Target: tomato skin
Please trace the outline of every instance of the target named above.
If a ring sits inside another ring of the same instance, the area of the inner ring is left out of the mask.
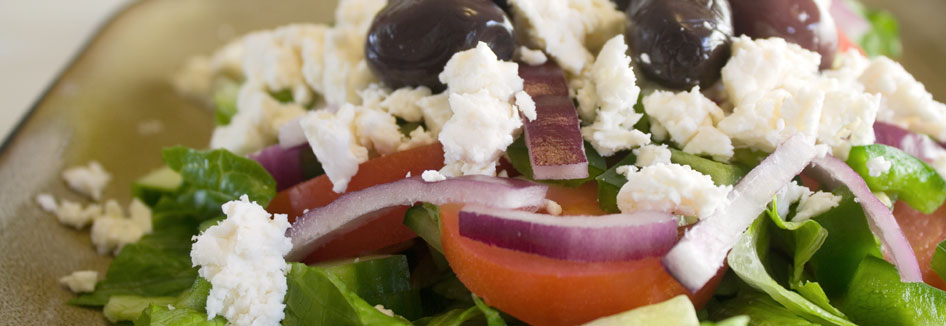
[[[911,244],[923,273],[923,278],[926,283],[946,291],[946,282],[931,270],[930,262],[938,244],[946,239],[946,205],[941,206],[937,211],[931,214],[924,214],[910,207],[902,201],[898,201],[894,207],[894,214],[901,228]]]
[[[483,298],[485,302],[532,325],[576,325],[641,306],[660,302],[688,292],[662,268],[659,256],[635,261],[586,263],[553,259],[491,246],[459,235],[457,222],[460,205],[445,205],[441,207],[442,221],[442,240],[445,256],[460,280],[474,293]],[[589,214],[599,210],[595,201],[596,192],[584,188],[572,189],[552,187],[548,196],[561,204],[567,214]],[[721,277],[716,277],[708,286],[690,297],[698,307],[707,302]]]
[[[380,217],[364,226],[342,235],[319,248],[303,261],[310,263],[354,257],[398,244],[413,239],[417,235],[403,224],[404,213],[408,207],[404,206],[383,212]],[[433,144],[395,153],[373,159],[359,165],[358,173],[351,180],[346,191],[356,191],[380,184],[392,182],[404,178],[409,171],[412,175],[419,175],[426,170],[439,170],[443,165],[443,150],[439,143]],[[287,189],[277,194],[268,206],[268,211],[272,213],[288,214],[291,223],[306,210],[321,207],[327,205],[342,195],[332,191],[332,183],[325,174]]]
[[[861,55],[866,56],[866,54],[864,50],[860,48],[860,46],[851,40],[849,36],[842,30],[839,27],[838,32],[838,51],[843,54],[851,49],[856,49]]]

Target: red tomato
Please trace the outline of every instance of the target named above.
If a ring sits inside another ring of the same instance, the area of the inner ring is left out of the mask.
[[[937,211],[932,214],[927,215],[913,209],[903,202],[899,200],[895,205],[894,210],[894,214],[899,224],[909,241],[916,255],[923,273],[924,282],[941,289],[946,290],[946,282],[930,269],[930,264],[931,260],[938,244],[946,239],[946,205],[940,207]]]
[[[852,41],[847,34],[842,31],[844,30],[838,29],[838,51],[842,53],[846,52],[850,49],[855,49],[863,55],[866,56],[865,51],[859,47],[859,45]]]
[[[460,236],[457,223],[460,205],[445,205],[441,207],[442,221],[442,240],[445,256],[458,277],[471,291],[484,299],[486,303],[532,325],[574,325],[641,306],[663,301],[688,292],[662,268],[659,258],[654,257],[635,261],[586,263],[553,259],[492,246]],[[591,184],[580,188],[551,187],[549,197],[562,205],[566,214],[579,215],[601,214],[597,206],[595,184]],[[716,277],[706,288],[690,296],[697,306],[702,306],[710,297],[720,278]]]
[[[345,234],[321,247],[303,261],[314,262],[354,257],[393,246],[417,236],[402,223],[406,207],[390,209],[377,219],[362,227]],[[434,144],[375,158],[359,165],[358,173],[351,180],[346,191],[357,191],[374,185],[392,182],[404,178],[409,171],[412,175],[419,175],[426,170],[439,170],[443,165],[443,150],[439,143]],[[305,210],[325,206],[343,194],[332,192],[332,184],[328,177],[323,175],[287,189],[277,194],[267,209],[272,213],[288,214],[291,222]]]

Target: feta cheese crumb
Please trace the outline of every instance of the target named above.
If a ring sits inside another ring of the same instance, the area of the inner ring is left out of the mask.
[[[562,214],[563,212],[563,208],[556,202],[552,200],[547,199],[545,203],[545,209],[548,214],[557,216]]]
[[[701,218],[707,217],[728,204],[727,196],[733,186],[716,186],[710,176],[704,175],[688,166],[676,164],[657,164],[648,166],[627,175],[628,182],[623,185],[617,196],[618,209],[625,213],[641,210],[653,210]]]
[[[100,256],[110,253],[118,254],[125,245],[138,241],[143,235],[151,232],[152,225],[150,209],[136,197],[129,206],[130,216],[126,216],[121,208],[115,200],[110,200],[106,203],[104,213],[93,220],[91,231],[91,240]]]
[[[67,287],[74,293],[89,293],[94,291],[98,276],[98,272],[91,270],[84,270],[80,271],[76,271],[66,276],[60,277],[59,283]]]
[[[277,325],[284,317],[284,299],[287,289],[286,277],[289,267],[284,258],[292,247],[291,240],[284,234],[290,226],[286,214],[271,214],[244,195],[241,199],[226,203],[222,207],[227,218],[195,237],[191,252],[192,264],[199,267],[199,275],[209,281],[212,286],[206,304],[208,319],[222,314],[232,325]]]
[[[515,93],[515,97],[516,105],[519,109],[519,110],[529,121],[533,121],[537,118],[536,105],[531,96],[524,91],[520,91]]]
[[[778,214],[784,219],[789,219],[789,211],[792,204],[798,203],[795,214],[790,220],[800,222],[822,214],[833,208],[838,206],[843,197],[827,192],[820,191],[812,192],[810,189],[795,182],[791,182],[781,189],[776,195],[776,202]]]
[[[547,61],[547,56],[540,50],[535,50],[524,46],[520,46],[518,51],[519,59],[523,62],[531,66],[535,66],[545,64]]]
[[[635,165],[638,167],[644,167],[659,164],[671,164],[671,153],[666,145],[646,145],[632,151],[636,157]]]
[[[788,42],[781,38],[758,39],[754,40],[744,35],[733,40],[731,60],[722,68],[721,77],[731,100],[738,105],[746,96],[753,93],[771,90],[785,86],[785,81],[806,80],[817,74],[821,59],[819,54],[804,49],[796,44]]]
[[[35,200],[40,207],[40,208],[49,213],[54,213],[57,209],[58,206],[55,198],[51,194],[45,193],[41,193],[36,196]]]
[[[616,168],[615,172],[626,177],[633,173],[635,173],[639,170],[637,166],[631,165],[624,165]]]
[[[674,93],[665,91],[657,91],[644,97],[642,101],[646,112],[650,118],[660,126],[661,131],[665,130],[670,139],[683,148],[685,152],[698,155],[712,155],[716,160],[726,161],[733,156],[734,149],[731,138],[713,126],[714,124],[724,118],[724,113],[717,104],[705,97],[697,86],[687,92]]]
[[[374,308],[386,315],[390,317],[394,317],[394,313],[393,310],[387,309],[382,305],[380,304],[376,305],[375,304]]]
[[[631,66],[631,59],[626,55],[627,47],[622,36],[618,35],[606,43],[589,71],[585,72],[583,86],[579,91],[579,101],[580,111],[585,112],[584,118],[593,117],[594,121],[591,125],[581,128],[582,136],[603,156],[610,156],[619,151],[630,149],[650,143],[650,136],[634,128],[634,125],[644,116],[633,109],[641,90],[636,84],[636,77]]]
[[[859,78],[868,92],[880,94],[882,98],[880,110],[877,117],[878,120],[894,124],[918,133],[926,134],[941,142],[946,142],[946,104],[935,101],[922,83],[918,81],[898,63],[885,57],[879,57],[872,60],[870,64]]]
[[[55,215],[60,223],[74,227],[76,229],[81,229],[90,224],[93,220],[102,215],[103,210],[101,206],[97,204],[92,204],[84,208],[83,208],[81,204],[67,200],[62,200],[55,210]]]
[[[878,177],[889,172],[890,168],[892,167],[892,163],[881,156],[877,156],[870,159],[866,162],[866,167],[868,168],[868,172],[869,176],[874,177]]]
[[[607,0],[579,0],[557,1],[527,0],[511,0],[510,3],[517,31],[521,31],[526,37],[525,43],[545,50],[567,72],[576,75],[582,71],[585,65],[592,61],[592,54],[608,39],[623,32],[625,18],[624,13],[616,9],[615,4]]]
[[[99,200],[112,176],[95,160],[88,162],[88,166],[77,166],[66,169],[62,172],[62,177],[70,188],[77,192],[90,197],[94,200]]]
[[[734,154],[734,148],[731,138],[717,128],[710,126],[701,126],[697,131],[693,138],[683,147],[683,152],[698,155],[706,155],[710,156],[715,160],[724,162],[728,161]]]
[[[333,183],[333,191],[337,193],[344,192],[350,180],[358,171],[358,164],[368,160],[368,150],[356,142],[354,129],[355,109],[353,105],[348,104],[341,107],[338,112],[334,113],[322,110],[308,113],[300,122],[307,140],[315,155],[321,163],[326,174]]]
[[[454,176],[474,174],[495,175],[495,167],[500,156],[513,141],[522,124],[518,111],[510,102],[514,94],[522,90],[523,82],[518,75],[518,64],[501,61],[484,42],[480,42],[476,48],[456,53],[451,58],[438,78],[448,86],[448,102],[452,115],[443,125],[438,137],[443,146],[445,166],[440,172],[447,176]]]
[[[426,182],[436,182],[446,180],[446,176],[445,176],[438,171],[434,170],[427,170],[422,173],[422,179]]]

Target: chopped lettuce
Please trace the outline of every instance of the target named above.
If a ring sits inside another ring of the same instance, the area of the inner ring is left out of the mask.
[[[784,307],[767,295],[753,291],[743,291],[736,297],[720,302],[710,302],[709,309],[710,317],[718,319],[723,318],[735,318],[741,315],[749,318],[749,325],[758,326],[814,326],[818,325],[801,317]]]
[[[226,78],[219,78],[215,84],[212,96],[214,107],[214,116],[216,125],[221,126],[227,125],[231,122],[232,118],[237,112],[237,101],[241,85],[233,80]]]
[[[885,10],[877,10],[866,7],[860,1],[854,0],[846,0],[846,4],[850,6],[854,11],[860,15],[870,24],[870,28],[862,35],[851,35],[856,43],[871,57],[883,55],[894,58],[899,57],[902,53],[902,44],[900,38],[899,25],[893,14]]]
[[[440,214],[438,206],[428,203],[422,203],[409,208],[405,214],[404,224],[413,231],[427,243],[431,247],[441,253],[443,252],[441,243],[440,224]]]
[[[206,313],[187,308],[175,308],[172,306],[151,304],[142,314],[139,319],[135,321],[134,326],[223,326],[227,325],[227,321],[223,317],[217,316],[216,318],[208,320]]]
[[[322,268],[308,266],[298,263],[292,263],[287,279],[288,285],[286,300],[285,318],[282,323],[284,326],[299,325],[410,325],[409,321],[398,316],[388,316],[361,298],[338,277]]]
[[[181,176],[181,184],[174,192],[164,194],[152,208],[153,233],[143,236],[138,242],[125,246],[112,262],[104,280],[98,283],[94,292],[82,295],[70,301],[70,304],[95,307],[105,305],[113,295],[131,295],[146,297],[176,296],[191,286],[197,278],[197,269],[193,267],[190,258],[191,238],[197,233],[202,222],[221,216],[221,204],[246,194],[252,199],[265,206],[275,194],[275,180],[256,162],[223,150],[199,151],[182,147],[173,147],[164,150],[165,164]]]
[[[436,316],[422,318],[413,322],[413,326],[456,326],[465,325],[472,322],[488,326],[506,326],[507,324],[499,312],[485,304],[482,300],[474,295],[470,295],[474,304],[473,306],[465,309],[459,308],[451,310]]]
[[[356,259],[318,265],[322,269],[338,278],[354,293],[371,305],[381,305],[399,315],[411,319],[418,318],[422,315],[420,298],[417,292],[412,287],[407,257],[403,255],[394,255],[390,256],[362,257]]]
[[[110,297],[103,309],[103,313],[109,322],[114,323],[121,321],[133,321],[137,320],[145,309],[152,305],[163,306],[171,305],[178,299],[174,297],[145,297],[129,295],[116,295]]]
[[[728,262],[731,270],[750,286],[767,294],[775,301],[782,305],[789,311],[815,323],[826,325],[854,325],[842,314],[827,303],[828,299],[819,289],[809,284],[807,293],[814,301],[799,293],[787,289],[774,278],[771,272],[790,271],[789,267],[770,251],[773,239],[780,236],[786,237],[784,240],[795,243],[791,246],[796,251],[793,255],[795,261],[804,261],[806,257],[812,257],[809,251],[816,250],[822,238],[816,222],[810,221],[791,225],[771,221],[779,218],[774,208],[754,222],[738,241],[728,256]],[[810,243],[798,243],[806,240]],[[781,226],[788,226],[783,230]],[[815,283],[802,283],[802,285]],[[771,270],[767,269],[767,264]]]
[[[946,292],[921,282],[915,283],[902,283],[898,273],[894,266],[880,258],[868,256],[860,264],[852,280],[848,291],[839,306],[854,322],[864,326],[879,325],[946,325]]]

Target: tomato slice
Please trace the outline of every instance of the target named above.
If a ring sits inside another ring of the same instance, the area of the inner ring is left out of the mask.
[[[458,226],[459,205],[442,205],[441,209],[442,219],[442,240],[445,256],[458,277],[471,291],[484,299],[487,303],[532,325],[574,325],[641,306],[663,301],[688,292],[662,268],[659,258],[654,257],[635,261],[586,263],[553,259],[491,246],[459,235]],[[600,214],[596,200],[595,183],[579,188],[550,187],[549,197],[562,205],[565,214]],[[710,297],[721,277],[717,277],[706,287],[690,297],[697,306],[702,306]]]
[[[946,205],[942,206],[935,212],[931,214],[924,214],[913,209],[903,202],[899,200],[895,205],[894,210],[894,214],[899,224],[909,241],[914,251],[923,273],[923,278],[926,283],[941,289],[946,290],[946,282],[931,270],[930,262],[938,244],[946,238]]]
[[[403,219],[407,206],[387,210],[377,219],[362,227],[345,234],[321,247],[303,261],[310,263],[352,257],[390,247],[416,237],[413,231],[403,225]],[[392,182],[404,178],[409,171],[412,175],[419,175],[426,170],[438,170],[443,167],[443,150],[439,143],[420,147],[375,158],[359,165],[358,173],[354,176],[347,187],[347,191],[355,191],[379,184]],[[325,206],[342,195],[332,191],[332,184],[326,175],[322,175],[297,185],[278,193],[270,203],[267,210],[272,213],[288,214],[291,221],[303,214],[304,210]]]
[[[838,27],[838,51],[842,53],[846,52],[851,49],[855,49],[863,55],[866,56],[866,52],[862,49],[861,49],[859,45],[852,41],[848,35],[842,30]]]

